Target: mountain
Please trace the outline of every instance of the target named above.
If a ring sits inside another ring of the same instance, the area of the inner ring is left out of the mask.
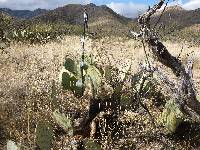
[[[116,29],[119,29],[119,36],[123,31],[126,35],[129,29],[125,26],[132,20],[129,18],[127,18],[118,14],[111,9],[105,5],[100,6],[96,6],[96,5],[91,3],[86,5],[76,4],[71,4],[51,10],[47,10],[39,9],[33,11],[27,10],[13,10],[5,8],[0,9],[0,12],[3,12],[17,19],[16,23],[13,25],[20,27],[20,26],[25,27],[32,26],[32,25],[40,23],[45,24],[55,24],[63,26],[64,25],[73,25],[82,26],[83,22],[83,9],[86,8],[89,15],[89,24],[91,31],[91,32],[106,33],[108,34],[116,32]]]
[[[96,5],[91,3],[91,4],[86,5],[76,4],[70,4],[63,7],[60,7],[53,10],[48,11],[48,12],[35,17],[32,19],[35,20],[45,22],[53,23],[58,22],[63,22],[71,24],[82,24],[83,20],[83,8],[86,8],[89,15],[89,22],[92,23],[100,20],[98,19],[100,19],[103,21],[107,19],[114,19],[122,23],[126,23],[131,19],[129,19],[118,14],[108,7],[104,5],[102,6],[96,6]]]
[[[82,26],[83,22],[83,8],[87,9],[87,12],[89,16],[89,25],[91,32],[96,33],[100,35],[104,35],[104,34],[108,35],[112,34],[120,34],[118,35],[126,34],[126,36],[128,31],[127,24],[132,20],[129,18],[127,18],[118,14],[108,7],[104,5],[100,6],[95,6],[97,5],[91,3],[86,5],[76,4],[71,4],[51,10],[45,13],[32,18],[32,21],[35,22],[45,23],[52,24],[65,24]],[[118,33],[115,31],[118,30]]]
[[[154,29],[157,29],[161,35],[161,37],[164,39],[177,41],[176,40],[184,41],[183,40],[200,45],[200,20],[200,8],[195,10],[186,10],[179,6],[170,6],[166,8],[164,12],[163,11],[163,10],[158,11],[152,18],[151,20],[152,28],[156,23],[157,25],[158,26]],[[158,20],[160,20],[158,24],[157,24]]]
[[[122,23],[126,22],[131,19],[129,19],[118,14],[108,7],[104,5],[100,6],[95,6],[97,5],[91,3],[87,5],[75,4],[70,4],[63,7],[60,7],[53,10],[39,9],[33,10],[35,11],[25,10],[13,10],[6,8],[0,8],[0,12],[2,12],[16,18],[21,19],[32,19],[36,21],[52,23],[59,22],[65,22],[71,24],[81,24],[83,19],[82,18],[83,8],[86,8],[90,17],[90,22],[94,22],[98,20],[99,18],[103,19],[115,19]]]
[[[27,10],[13,10],[6,8],[0,8],[0,12],[2,12],[9,15],[13,17],[15,17],[19,19],[29,19],[33,17],[37,16],[44,13],[48,11],[49,10],[41,9],[37,9],[33,11]]]
[[[7,15],[13,17],[15,20],[12,25],[15,29],[33,28],[38,25],[45,24],[44,26],[52,25],[58,29],[59,29],[59,32],[63,32],[63,30],[68,30],[72,34],[71,27],[75,28],[78,33],[82,33],[81,32],[83,21],[83,9],[86,8],[89,15],[89,22],[90,32],[96,33],[100,35],[128,35],[129,29],[138,30],[136,19],[127,18],[118,14],[108,7],[104,5],[100,6],[95,6],[97,5],[91,3],[86,5],[76,4],[71,4],[61,7],[57,8],[53,10],[37,9],[33,11],[27,10],[13,10],[5,8],[0,8],[0,12],[2,12]],[[176,31],[182,31],[189,31],[184,29],[189,27],[194,26],[200,24],[200,8],[195,10],[186,10],[178,6],[168,6],[163,14],[162,10],[157,12],[151,19],[152,26],[156,24],[159,19],[158,28],[159,26],[169,33]],[[160,19],[161,13],[162,17]]]
[[[93,24],[92,25],[92,26],[98,24],[108,24],[113,21],[116,23],[126,24],[132,20],[130,19],[122,16],[116,13],[111,9],[105,5],[101,6],[96,6],[96,5],[91,3],[91,4],[86,5],[74,4],[70,4],[63,7],[60,7],[53,10],[37,9],[33,11],[27,10],[13,10],[6,8],[0,8],[0,12],[2,12],[16,18],[21,19],[28,19],[33,21],[34,22],[55,23],[62,22],[73,25],[81,25],[83,21],[83,15],[82,17],[83,9],[84,8],[86,8],[88,12],[89,16],[89,23]],[[168,6],[162,16],[160,20],[160,23],[165,25],[166,26],[170,25],[175,24],[181,28],[188,27],[195,24],[200,24],[200,8],[195,10],[186,10],[182,8],[179,6]],[[156,23],[159,18],[161,13],[162,13],[162,10],[156,13],[152,19],[152,24]]]
[[[186,10],[179,6],[169,6],[171,7],[167,7],[160,20],[160,23],[158,24],[162,24],[166,26],[172,26],[177,27],[175,28],[179,30],[184,28],[186,27],[189,27],[196,24],[200,24],[200,8],[195,10]],[[155,24],[159,18],[162,13],[162,9],[161,11],[157,12],[152,19],[152,24]]]

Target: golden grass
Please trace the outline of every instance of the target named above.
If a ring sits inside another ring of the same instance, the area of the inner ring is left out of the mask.
[[[44,89],[47,93],[49,89],[47,86],[53,79],[58,81],[59,77],[59,73],[62,68],[64,60],[66,56],[74,58],[79,60],[81,52],[80,38],[75,36],[67,36],[60,42],[53,42],[43,45],[32,45],[16,44],[6,49],[0,57],[0,70],[1,68],[0,77],[0,86],[1,92],[4,92],[8,94],[13,90],[19,88],[28,88],[26,83],[29,83],[29,88],[37,88],[41,93]],[[138,63],[145,61],[145,57],[143,48],[140,42],[134,40],[112,37],[106,37],[103,39],[93,40],[89,39],[86,43],[86,53],[92,53],[95,57],[95,61],[99,64],[104,66],[110,64],[118,68],[123,71],[126,71],[128,67],[127,66],[131,65],[134,72],[137,71]],[[181,58],[184,62],[187,58],[187,54],[191,54],[190,57],[192,57],[194,61],[194,79],[198,80],[200,76],[198,72],[200,68],[200,47],[190,46],[186,43],[173,43],[168,41],[164,43],[172,55],[177,56],[181,53]],[[0,101],[3,102],[7,102],[1,98]],[[145,51],[149,52],[148,47]]]
[[[0,121],[2,120],[7,122],[6,128],[9,130],[10,136],[15,138],[19,141],[23,139],[23,135],[27,138],[28,134],[27,127],[27,109],[30,105],[32,112],[35,106],[38,110],[29,118],[33,119],[32,124],[36,124],[37,120],[42,118],[47,119],[51,109],[49,98],[51,93],[52,85],[52,80],[56,81],[56,85],[59,93],[60,86],[59,75],[63,67],[63,63],[66,56],[79,60],[81,55],[81,49],[80,38],[76,36],[66,36],[61,42],[51,42],[44,45],[37,45],[13,44],[2,52],[0,56],[0,105],[1,103],[0,112]],[[93,40],[94,39],[88,39],[86,43],[86,53],[93,54],[97,63],[102,66],[111,65],[116,67],[120,70],[126,72],[131,64],[132,73],[138,71],[138,64],[141,62],[145,62],[145,57],[144,50],[141,43],[132,39],[126,39],[114,37],[104,37],[106,38]],[[194,60],[194,80],[199,92],[200,88],[200,47],[190,46],[186,43],[173,43],[168,41],[164,43],[169,51],[175,56],[178,56],[182,49],[181,58],[184,62],[187,58],[187,54],[194,52],[191,56]],[[60,97],[65,105],[69,105],[69,97],[64,96]],[[72,102],[70,107],[77,107]],[[29,132],[34,133],[34,128]],[[30,134],[30,139],[34,139]],[[149,54],[148,47],[146,49]],[[7,113],[11,113],[6,115],[3,113]],[[5,107],[9,105],[9,108]],[[29,143],[32,144],[33,141]]]

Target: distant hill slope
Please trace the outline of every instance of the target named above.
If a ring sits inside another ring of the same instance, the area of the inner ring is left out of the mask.
[[[83,20],[83,8],[86,8],[89,15],[89,21],[90,23],[94,22],[99,21],[99,17],[100,19],[101,17],[102,21],[108,19],[114,19],[122,23],[126,23],[131,20],[127,18],[120,15],[116,13],[111,9],[106,6],[96,6],[96,5],[91,3],[91,4],[86,5],[74,4],[70,4],[63,7],[60,7],[53,10],[51,10],[45,13],[40,15],[33,18],[33,20],[39,21],[52,23],[59,22],[65,22],[71,24],[82,24]]]
[[[13,26],[17,26],[26,27],[31,26],[35,24],[41,23],[50,24],[62,24],[75,25],[82,26],[83,22],[83,9],[86,8],[89,15],[89,25],[91,30],[89,31],[94,32],[103,35],[104,33],[109,34],[117,34],[121,35],[122,33],[127,34],[128,30],[127,25],[131,20],[130,18],[127,18],[118,14],[108,7],[104,5],[100,6],[96,6],[96,5],[91,3],[86,5],[76,4],[71,4],[51,10],[46,10],[38,9],[34,11],[24,10],[17,10],[5,9],[7,8],[0,9],[0,12],[3,12],[7,14],[16,18],[16,22]],[[115,32],[118,31],[119,33]]]
[[[38,22],[53,23],[62,22],[74,25],[77,24],[81,25],[83,20],[82,12],[83,8],[86,8],[88,12],[89,16],[89,22],[94,25],[95,24],[101,24],[107,22],[108,24],[108,20],[114,20],[120,23],[125,24],[131,21],[131,19],[125,17],[118,14],[108,7],[104,5],[102,6],[96,6],[96,5],[91,3],[91,4],[86,5],[74,4],[70,4],[63,7],[60,7],[53,10],[37,9],[33,11],[27,10],[13,10],[6,8],[0,8],[0,12],[2,12],[16,18],[21,19],[28,19],[33,21],[34,22]],[[170,24],[175,23],[181,28],[188,27],[195,24],[200,24],[200,8],[195,10],[186,10],[184,9],[179,6],[169,6],[164,13],[160,21],[160,23],[165,24],[165,26],[172,25]],[[162,11],[156,13],[152,19],[152,23],[155,23],[156,21],[159,17]]]
[[[6,14],[2,12],[0,12],[0,29],[1,31],[0,32],[10,28],[10,26],[14,21],[15,19],[9,15]],[[1,32],[0,34],[2,34]]]
[[[176,26],[176,29],[180,30],[181,29],[186,28],[184,27],[189,27],[196,24],[200,24],[200,8],[195,10],[186,10],[182,8],[179,6],[169,6],[171,7],[167,7],[160,20],[160,24],[162,24],[166,26]],[[156,13],[152,19],[152,23],[156,23],[156,22],[160,16],[160,15],[162,11],[160,11]]]
[[[53,24],[56,23],[74,25],[82,25],[83,23],[83,9],[86,8],[89,16],[89,22],[90,32],[96,33],[99,35],[119,35],[126,34],[127,36],[128,31],[127,24],[132,20],[129,18],[127,18],[118,14],[108,7],[104,5],[100,6],[96,6],[96,5],[91,3],[91,4],[86,5],[76,4],[71,4],[51,10],[45,13],[38,16],[32,18],[33,23],[34,22],[40,22]]]
[[[166,8],[166,9],[163,14],[163,10],[158,11],[152,18],[151,21],[152,26],[154,26],[160,18],[160,20],[158,24],[156,29],[157,29],[164,39],[179,40],[183,40],[189,41],[196,44],[200,45],[200,32],[199,34],[200,26],[200,8],[195,10],[186,10],[179,6],[170,6]]]
[[[2,12],[8,16],[10,16],[14,18],[12,22],[11,26],[16,29],[21,29],[33,27],[36,25],[40,24],[53,25],[59,32],[63,32],[67,29],[71,34],[71,26],[76,29],[80,34],[81,32],[83,21],[83,8],[86,8],[89,15],[89,22],[90,32],[101,35],[114,35],[118,36],[124,35],[128,35],[129,29],[138,30],[137,21],[134,19],[127,18],[118,14],[108,7],[104,5],[102,6],[97,6],[91,3],[86,5],[76,4],[71,4],[61,7],[57,8],[53,10],[37,9],[33,11],[25,10],[13,10],[5,8],[0,8],[0,12]],[[160,20],[159,25],[161,25],[164,30],[165,31],[159,30],[159,32],[164,32],[164,34],[170,34],[175,31],[178,32],[184,30],[182,32],[189,31],[185,29],[195,25],[199,28],[198,24],[200,24],[200,8],[195,10],[186,10],[178,6],[171,6],[167,7]],[[153,26],[157,21],[160,17],[162,10],[154,15],[151,20]]]
[[[49,10],[41,9],[37,9],[33,11],[27,10],[13,10],[6,8],[0,8],[0,12],[6,13],[7,14],[13,17],[15,17],[19,19],[29,19],[36,16],[40,15],[48,11]]]

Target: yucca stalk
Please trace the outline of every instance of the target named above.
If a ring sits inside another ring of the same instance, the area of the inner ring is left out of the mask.
[[[85,81],[83,72],[84,70],[84,63],[85,59],[84,61],[85,57],[85,44],[86,34],[86,30],[88,27],[88,16],[85,8],[83,14],[84,19],[83,28],[84,29],[83,32],[83,38],[81,39],[82,47],[82,53],[80,67],[81,72],[82,86],[82,96],[84,93],[84,85],[83,87],[84,83],[84,79]]]

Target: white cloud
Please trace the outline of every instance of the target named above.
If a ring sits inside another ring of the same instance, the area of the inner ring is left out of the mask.
[[[176,0],[176,1],[169,3],[168,7],[169,6],[178,5],[184,8],[185,9],[189,10],[193,10],[199,8],[200,8],[200,0],[190,0],[187,2],[183,3],[182,0]]]
[[[183,8],[190,10],[194,10],[195,9],[200,8],[200,0],[190,0],[190,1],[184,4],[183,3]]]
[[[111,2],[111,3],[106,5],[109,7],[119,14],[123,15],[130,18],[134,18],[138,16],[138,14],[140,14],[145,11],[147,10],[148,6],[144,4],[141,4],[130,2],[125,3],[121,2]],[[182,0],[174,0],[167,5],[170,6],[178,5],[184,8],[189,10],[193,10],[199,8],[200,8],[200,0],[189,0],[189,1],[185,3],[184,4]],[[163,7],[161,9],[165,8],[164,7],[164,4]]]
[[[174,1],[169,3],[168,6],[178,5],[182,6],[180,5],[184,5],[183,4],[182,0],[174,0]]]
[[[0,7],[2,8],[4,7],[14,9],[24,9],[22,10],[26,9],[33,10],[39,8],[50,9],[57,8],[57,7],[69,4],[87,4],[91,2],[91,0],[0,0],[0,5],[1,3]]]
[[[135,18],[136,17],[140,14],[146,10],[147,10],[148,6],[144,4],[139,4],[131,2],[125,3],[110,2],[112,3],[106,5],[109,7],[119,14],[120,14],[127,17],[131,18]]]
[[[0,3],[3,3],[7,1],[8,0],[0,0]]]
[[[6,7],[4,8],[19,9],[26,9],[33,10],[39,8],[48,9],[52,9],[69,4],[86,4],[90,3],[95,0],[0,0],[0,6],[1,8]],[[130,2],[111,2],[111,3],[106,5],[109,7],[119,14],[123,15],[127,17],[133,18],[138,16],[138,15],[142,13],[148,8],[147,4],[138,3]],[[184,3],[183,4],[182,0],[175,0],[169,4],[168,6],[176,5],[178,4],[184,8],[189,10],[194,9],[200,8],[200,0],[189,0],[188,2]],[[101,0],[97,0],[99,1]]]
[[[168,3],[167,6],[167,7],[172,6],[178,6],[182,7],[183,3],[182,0],[173,0],[173,1]],[[166,4],[163,4],[162,8],[161,6],[161,10],[163,10],[165,8]]]

